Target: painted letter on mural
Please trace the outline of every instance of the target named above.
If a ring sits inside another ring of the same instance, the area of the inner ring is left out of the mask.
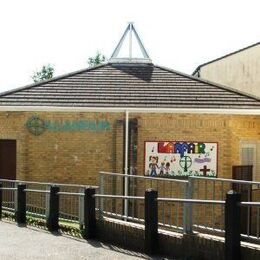
[[[145,142],[145,175],[150,176],[157,177],[170,177],[193,176],[217,177],[217,143],[192,142],[178,141],[160,141],[158,142]]]

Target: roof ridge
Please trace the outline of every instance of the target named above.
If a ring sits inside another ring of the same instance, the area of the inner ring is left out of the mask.
[[[10,94],[16,93],[23,90],[28,89],[39,86],[43,84],[47,83],[61,79],[75,75],[81,73],[97,69],[104,66],[111,65],[107,62],[105,63],[91,67],[86,68],[71,72],[56,76],[50,79],[45,80],[35,83],[30,84],[20,87],[5,91],[0,93],[0,97],[3,97]]]
[[[249,98],[255,99],[256,101],[260,101],[260,98],[251,94],[249,94],[245,92],[238,90],[234,88],[216,83],[211,81],[196,77],[196,76],[191,75],[181,72],[175,70],[162,66],[155,64],[153,65],[156,67],[165,70],[169,72],[175,73],[185,77],[187,77],[194,80],[208,84],[225,90],[237,94],[248,97]]]
[[[193,71],[192,75],[194,75],[198,72],[200,68],[204,66],[212,63],[225,58],[240,52],[256,46],[260,44],[260,42],[258,42],[250,45],[237,50],[224,55],[217,58],[201,64],[202,65],[197,66],[197,68]]]

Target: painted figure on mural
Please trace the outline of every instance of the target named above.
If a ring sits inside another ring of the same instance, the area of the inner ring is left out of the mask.
[[[162,161],[160,166],[159,169],[160,170],[159,173],[160,176],[164,175],[165,171],[165,163],[166,162]]]
[[[149,165],[150,171],[150,175],[154,177],[155,176],[157,176],[157,169],[159,169],[158,164],[158,157],[156,156],[150,156],[149,160],[151,163]]]
[[[168,161],[166,164],[165,170],[165,174],[168,175],[170,174],[170,164]]]

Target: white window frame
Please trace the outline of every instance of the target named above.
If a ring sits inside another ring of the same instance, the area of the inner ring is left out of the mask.
[[[260,174],[257,174],[259,169],[258,170],[257,159],[257,154],[258,150],[260,147],[260,142],[258,141],[241,141],[240,144],[240,162],[242,166],[242,149],[245,148],[253,148],[254,150],[253,167],[252,180],[255,181],[260,181],[260,176],[257,176]]]

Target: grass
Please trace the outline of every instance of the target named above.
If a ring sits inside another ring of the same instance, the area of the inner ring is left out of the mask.
[[[72,222],[68,220],[64,219],[60,219],[59,222],[60,232],[65,233],[63,234],[71,235],[75,237],[83,238],[83,231],[80,227],[79,223]],[[46,221],[45,217],[35,216],[35,215],[31,213],[27,213],[26,216],[26,224],[28,225],[47,230]],[[2,214],[2,218],[11,221],[15,222],[15,213],[13,212],[7,211],[3,211]]]

